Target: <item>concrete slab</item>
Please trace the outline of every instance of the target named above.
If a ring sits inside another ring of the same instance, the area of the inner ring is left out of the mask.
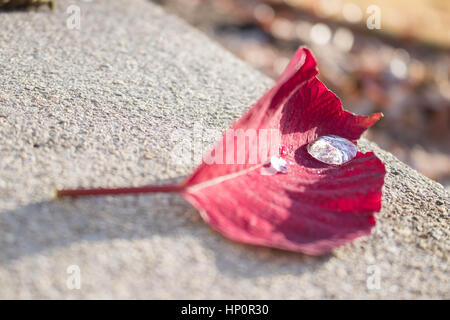
[[[424,177],[367,141],[362,141],[363,148],[374,150],[388,166],[383,205],[374,234],[319,258],[233,243],[211,230],[188,203],[176,195],[129,196],[57,201],[52,199],[56,187],[140,185],[185,176],[195,167],[195,161],[180,162],[173,155],[179,146],[175,132],[192,132],[196,125],[211,130],[210,137],[226,128],[271,85],[272,81],[234,57],[200,33],[148,1],[60,1],[54,11],[0,13],[0,298],[168,298],[193,299],[248,298],[259,299],[344,298],[450,298],[448,278],[449,226],[449,197],[442,186]],[[82,288],[70,290],[67,285],[69,266],[79,266]],[[71,29],[74,9],[73,3],[81,9],[80,29]]]

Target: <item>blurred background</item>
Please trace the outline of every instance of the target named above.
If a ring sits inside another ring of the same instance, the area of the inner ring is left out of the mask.
[[[450,191],[450,0],[444,0],[274,0],[152,0],[207,34],[238,56],[270,77],[275,78],[281,73],[296,49],[301,45],[309,46],[317,58],[321,80],[340,97],[346,109],[359,114],[368,114],[381,111],[386,116],[367,132],[366,137],[425,175],[441,183]]]

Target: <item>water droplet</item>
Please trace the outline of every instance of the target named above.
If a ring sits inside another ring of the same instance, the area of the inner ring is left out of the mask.
[[[260,172],[263,175],[273,175],[279,173],[287,173],[289,170],[289,168],[286,160],[280,157],[274,156],[272,156],[265,164],[261,169]]]
[[[286,160],[280,157],[274,156],[272,156],[270,160],[271,167],[273,167],[277,172],[286,173],[289,171],[288,165]]]
[[[309,154],[316,159],[327,164],[341,165],[353,159],[356,155],[358,150],[356,146],[350,141],[344,138],[334,135],[327,135],[320,137],[313,142],[308,145],[307,148]]]

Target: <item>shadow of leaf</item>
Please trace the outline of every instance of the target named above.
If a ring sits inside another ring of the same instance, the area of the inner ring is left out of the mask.
[[[156,237],[181,239],[191,237],[199,240],[202,247],[213,254],[216,267],[222,275],[231,278],[248,278],[279,274],[299,274],[326,261],[329,256],[319,258],[278,250],[241,244],[226,239],[214,231],[202,221],[197,211],[178,195],[168,194],[70,199],[35,203],[0,214],[0,229],[8,231],[0,236],[0,264],[6,264],[23,257],[48,253],[57,248],[68,247],[75,243],[87,242],[92,243],[118,239],[132,240],[137,239],[150,239]],[[147,263],[144,261],[136,261],[136,263]],[[176,263],[183,263],[182,259]]]

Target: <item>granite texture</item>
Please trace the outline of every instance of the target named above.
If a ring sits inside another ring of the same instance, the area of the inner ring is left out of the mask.
[[[271,85],[272,81],[243,63],[202,34],[148,1],[60,1],[53,13],[43,8],[37,11],[0,13],[0,298],[195,298],[245,298],[290,299],[313,298],[450,298],[448,277],[449,227],[449,196],[441,185],[426,178],[364,139],[360,142],[363,149],[375,151],[388,166],[382,208],[374,234],[358,240],[323,257],[315,257],[234,243],[213,232],[201,219],[197,211],[177,195],[166,194],[54,200],[55,188],[69,187],[141,185],[157,181],[177,180],[190,173],[196,164],[196,156],[178,162],[176,155],[181,154],[178,133],[185,133],[185,138],[197,127],[208,129],[207,140],[228,126]],[[67,267],[77,265],[81,273],[81,288],[72,290],[67,287]],[[72,3],[81,8],[80,30],[67,28],[68,8]]]

